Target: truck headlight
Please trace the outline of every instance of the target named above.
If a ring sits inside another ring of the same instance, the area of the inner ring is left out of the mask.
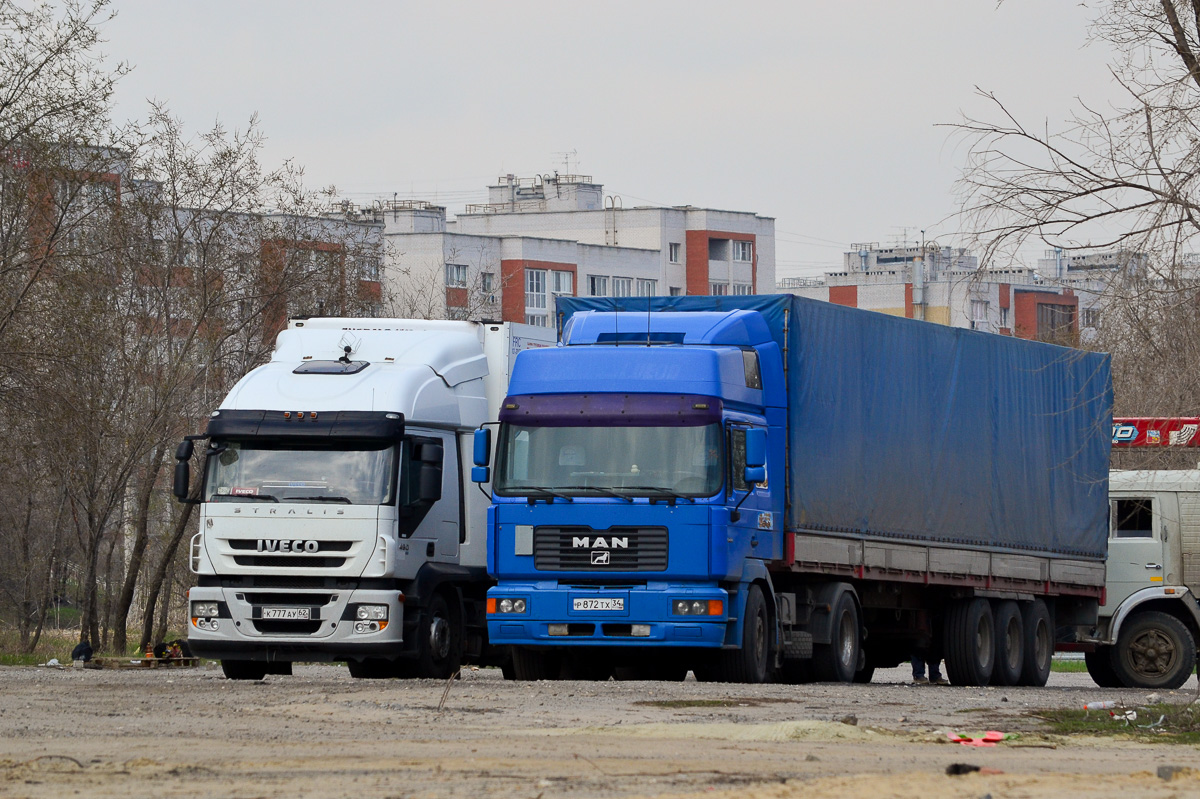
[[[191,616],[195,618],[212,618],[219,616],[218,606],[217,602],[197,601],[191,603]]]
[[[675,599],[672,602],[672,614],[677,615],[697,615],[718,616],[723,614],[723,600]]]
[[[523,598],[504,598],[498,600],[494,598],[488,598],[487,603],[487,612],[493,614],[524,614],[527,609],[527,601]]]
[[[356,609],[356,618],[360,620],[384,620],[388,619],[388,605],[365,605],[358,605]]]

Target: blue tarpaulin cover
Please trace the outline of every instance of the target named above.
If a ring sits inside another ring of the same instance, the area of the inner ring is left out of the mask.
[[[713,311],[747,309],[760,311],[783,350],[788,384],[787,528],[1097,559],[1106,557],[1109,513],[1107,493],[1112,397],[1109,356],[1004,336],[954,328],[787,295],[624,298],[558,298],[559,329],[575,311]]]

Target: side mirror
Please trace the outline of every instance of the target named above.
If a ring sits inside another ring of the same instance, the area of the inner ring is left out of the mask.
[[[487,483],[490,478],[489,464],[490,460],[490,446],[491,430],[487,428],[479,428],[474,432],[473,447],[473,459],[474,467],[471,471],[471,481],[478,483]]]
[[[423,444],[420,449],[419,458],[421,464],[419,472],[418,497],[423,502],[435,502],[441,499],[442,493],[442,472],[443,446],[436,444]]]
[[[744,475],[744,479],[747,484],[758,484],[766,481],[766,475],[767,435],[765,430],[758,428],[747,430],[745,439],[746,449],[746,465]]]
[[[747,467],[765,467],[767,458],[767,432],[760,428],[746,430],[746,457],[745,462]]]
[[[173,489],[174,496],[181,502],[186,502],[188,498],[190,487],[190,470],[188,460],[180,459],[175,466]]]
[[[190,486],[190,473],[189,460],[192,456],[194,451],[193,440],[185,440],[178,445],[175,455],[177,461],[174,472],[173,489],[173,495],[181,502],[186,502],[189,494]]]

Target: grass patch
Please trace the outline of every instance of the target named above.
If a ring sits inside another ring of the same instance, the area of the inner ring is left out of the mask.
[[[1065,709],[1052,709],[1033,711],[1026,715],[1046,722],[1048,733],[1067,736],[1082,735],[1131,738],[1135,740],[1159,743],[1200,744],[1200,704],[1177,705],[1160,703],[1158,704],[1114,709],[1111,714],[1107,710],[1093,711]],[[1128,722],[1118,717],[1129,711],[1136,712],[1137,718]]]
[[[1052,660],[1051,671],[1061,673],[1087,673],[1087,668],[1084,660],[1065,660],[1056,658]]]

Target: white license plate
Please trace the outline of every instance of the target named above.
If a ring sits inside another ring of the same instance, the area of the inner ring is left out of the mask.
[[[573,598],[573,610],[578,611],[624,611],[624,598]]]
[[[265,619],[292,620],[310,620],[310,608],[265,607],[262,607],[260,618]]]

